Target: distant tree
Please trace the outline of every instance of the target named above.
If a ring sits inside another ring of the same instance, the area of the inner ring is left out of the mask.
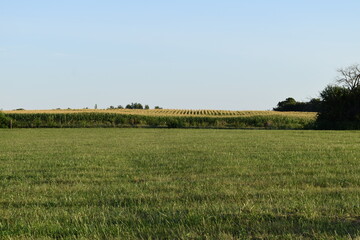
[[[360,129],[360,71],[358,65],[354,65],[337,71],[341,74],[337,79],[337,85],[329,85],[320,93],[321,99],[321,109],[318,115],[317,121],[319,128],[338,129]]]
[[[144,109],[148,110],[149,109],[149,105],[145,105]]]
[[[119,109],[123,109],[125,108],[121,105],[118,105],[117,108]]]
[[[111,106],[107,109],[115,109],[115,107],[113,106]]]
[[[278,106],[272,109],[275,111],[292,111],[311,112],[318,112],[320,109],[320,99],[314,98],[312,99],[308,102],[297,102],[294,98],[290,97],[283,101],[280,102],[276,105]]]
[[[286,101],[280,101],[277,105],[277,107],[272,110],[279,111],[293,111],[293,108],[297,102],[296,101],[294,98],[290,97],[289,97],[284,100]]]
[[[143,108],[142,104],[138,103],[130,103],[132,104],[127,104],[125,108],[128,109],[143,109]]]
[[[142,104],[138,103],[135,103],[134,105],[134,109],[143,109],[143,108]]]
[[[162,107],[156,106],[155,105],[154,109],[162,109]]]
[[[94,109],[97,109],[97,104],[95,104]]]

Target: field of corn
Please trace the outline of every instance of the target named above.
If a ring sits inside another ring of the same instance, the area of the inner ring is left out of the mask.
[[[124,114],[133,115],[156,116],[204,116],[208,117],[235,116],[263,116],[270,115],[283,116],[298,117],[311,118],[315,118],[316,113],[312,112],[290,112],[268,111],[242,111],[220,110],[212,110],[174,109],[147,109],[149,110],[141,109],[58,109],[60,110],[54,109],[56,110],[20,110],[4,111],[4,113],[11,114],[28,114],[45,113],[49,114],[70,113],[107,113]]]
[[[161,109],[145,110],[123,109],[102,110],[88,109],[74,110],[29,110],[5,111],[6,116],[12,119],[10,127],[21,128],[54,127],[54,128],[69,127],[156,127],[179,128],[258,128],[281,129],[306,129],[313,128],[316,116],[316,113],[300,112],[253,111],[236,111],[214,110],[183,110]]]

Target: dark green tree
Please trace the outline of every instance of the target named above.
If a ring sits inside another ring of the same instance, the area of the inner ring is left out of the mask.
[[[337,79],[338,85],[329,85],[320,93],[321,99],[321,109],[318,115],[317,121],[319,128],[334,129],[360,129],[360,70],[357,64],[337,71],[341,74]]]
[[[314,98],[312,99],[308,102],[298,102],[293,98],[289,97],[284,101],[279,102],[277,106],[278,107],[273,108],[274,111],[293,111],[312,112],[318,112],[320,109],[320,99]]]
[[[0,112],[0,128],[8,128],[10,125],[10,120],[11,122],[10,118],[6,117],[4,113]]]
[[[143,109],[143,108],[142,104],[138,103],[130,103],[132,104],[127,104],[125,108],[128,109]]]

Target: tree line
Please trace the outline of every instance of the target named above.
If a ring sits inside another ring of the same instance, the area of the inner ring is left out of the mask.
[[[144,106],[140,103],[135,102],[135,103],[128,104],[125,106],[125,109],[146,109],[144,110],[150,109],[149,105],[144,105]],[[118,107],[111,106],[107,109],[124,109],[124,107],[121,105],[116,106]],[[155,106],[154,109],[162,109],[161,107],[157,106]]]
[[[316,122],[317,128],[324,129],[360,129],[360,69],[359,65],[352,65],[345,68],[341,68],[337,70],[338,74],[335,84],[328,85],[325,89],[320,92],[320,98],[314,98],[307,102],[298,102],[293,98],[289,97],[284,101],[279,102],[277,106],[272,110],[279,111],[301,111],[318,112],[318,114]]]

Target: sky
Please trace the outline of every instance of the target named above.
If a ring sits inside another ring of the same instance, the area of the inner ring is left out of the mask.
[[[360,62],[360,1],[356,0],[203,0],[138,0],[134,1],[114,0],[64,0],[60,1],[42,0],[0,0],[0,109],[6,110],[17,109],[94,108],[95,104],[100,108],[123,105],[133,102],[174,109],[270,110],[287,97],[292,97],[299,101],[306,101],[319,96],[319,92],[334,81],[337,75],[336,69]]]

